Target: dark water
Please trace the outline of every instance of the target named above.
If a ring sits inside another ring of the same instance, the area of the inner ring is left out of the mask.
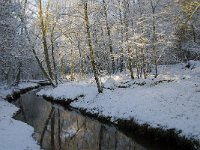
[[[103,124],[98,121],[89,118],[84,116],[79,113],[74,111],[70,111],[61,106],[56,105],[49,102],[40,97],[36,96],[36,91],[32,91],[28,93],[21,96],[14,104],[21,108],[20,112],[15,116],[15,119],[25,122],[34,127],[35,130],[34,137],[42,147],[43,149],[48,150],[157,150],[172,149],[165,146],[155,146],[155,144],[153,148],[150,144],[140,144],[143,143],[148,143],[148,141],[141,141],[137,142],[133,139],[127,136],[123,133],[113,126]]]

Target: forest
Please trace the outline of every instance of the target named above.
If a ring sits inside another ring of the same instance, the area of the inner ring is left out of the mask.
[[[177,1],[169,0],[128,0],[124,1],[116,0],[106,1],[107,0],[92,1],[56,1],[52,0],[42,1],[35,1],[21,0],[20,2],[1,0],[1,29],[1,41],[1,57],[0,61],[1,65],[1,83],[10,85],[15,84],[21,80],[36,79],[47,79],[54,86],[66,79],[73,81],[85,78],[90,74],[94,74],[96,82],[101,92],[100,76],[110,75],[126,71],[128,71],[131,79],[138,78],[147,78],[149,74],[153,72],[156,78],[158,75],[158,65],[179,63],[199,59],[199,44],[200,40],[199,23],[199,1],[191,0],[181,0]]]
[[[27,92],[44,99],[53,102],[69,107],[81,112],[85,116],[91,116],[97,119],[102,118],[118,127],[127,128],[129,121],[132,126],[131,131],[136,128],[145,130],[145,134],[140,133],[136,136],[147,136],[151,131],[158,133],[161,140],[163,135],[160,130],[168,136],[174,128],[173,140],[178,139],[172,147],[176,144],[176,149],[184,149],[185,144],[179,143],[187,143],[194,149],[200,149],[200,39],[200,0],[0,0],[0,150],[23,149],[29,148],[33,149],[49,149],[48,142],[44,144],[47,127],[41,133],[41,139],[36,138],[32,139],[33,127],[36,131],[41,132],[34,126],[33,121],[28,121],[24,107],[28,107],[23,99],[28,99]],[[60,135],[63,126],[51,123],[56,120],[61,121],[59,109],[52,103],[52,109],[46,117],[48,122],[51,126],[50,144],[52,149],[62,150],[62,138],[75,138],[79,132],[79,124],[75,131],[70,128],[67,137]],[[23,138],[30,137],[30,141],[23,145],[13,141],[14,147],[9,147],[8,141],[16,137],[7,134],[12,126],[5,127],[10,122],[5,122],[4,116],[15,122],[16,134],[26,128],[27,133]],[[18,116],[18,108],[25,120],[17,119],[26,122],[29,126],[18,124],[13,116]],[[100,144],[90,146],[85,149],[111,149],[115,147],[102,147],[100,139]],[[73,142],[64,147],[73,150],[84,149],[76,146]],[[59,137],[59,145],[55,144],[55,137]],[[58,127],[59,136],[53,135]],[[102,128],[100,128],[100,137],[103,138]],[[72,114],[69,110],[63,114]],[[119,145],[118,150],[122,149],[123,145]],[[106,137],[112,134],[109,127],[109,133]],[[37,102],[33,104],[41,107]],[[40,141],[39,146],[35,141]],[[63,122],[67,120],[65,115]],[[37,93],[33,90],[37,88]],[[123,138],[123,142],[128,140]],[[185,149],[189,149],[186,145]]]

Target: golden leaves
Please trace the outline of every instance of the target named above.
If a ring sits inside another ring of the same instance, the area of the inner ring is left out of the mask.
[[[190,18],[194,17],[193,16],[200,6],[200,2],[197,0],[182,0],[181,3],[181,8],[184,13]]]

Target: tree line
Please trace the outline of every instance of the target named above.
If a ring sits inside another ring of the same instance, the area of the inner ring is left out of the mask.
[[[147,78],[149,73],[153,73],[156,79],[159,73],[158,68],[158,64],[170,64],[187,61],[191,59],[199,59],[200,45],[200,22],[199,18],[200,8],[200,0],[100,0],[78,0],[74,1],[64,0],[49,0],[45,1],[39,0],[32,1],[26,0],[22,0],[18,2],[10,0],[3,0],[1,6],[1,19],[0,30],[5,36],[0,35],[0,39],[4,39],[0,47],[1,51],[1,81],[17,82],[24,77],[33,78],[46,78],[55,87],[60,82],[67,77],[71,80],[87,77],[89,75],[93,74],[99,92],[103,91],[100,79],[100,76],[108,74],[110,75],[122,72],[128,72],[131,79],[140,78]]]

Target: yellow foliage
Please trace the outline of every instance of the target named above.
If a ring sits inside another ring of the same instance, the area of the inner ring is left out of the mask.
[[[196,11],[200,8],[200,4],[199,0],[182,0],[181,3],[181,8],[184,13],[190,18],[192,18]]]

